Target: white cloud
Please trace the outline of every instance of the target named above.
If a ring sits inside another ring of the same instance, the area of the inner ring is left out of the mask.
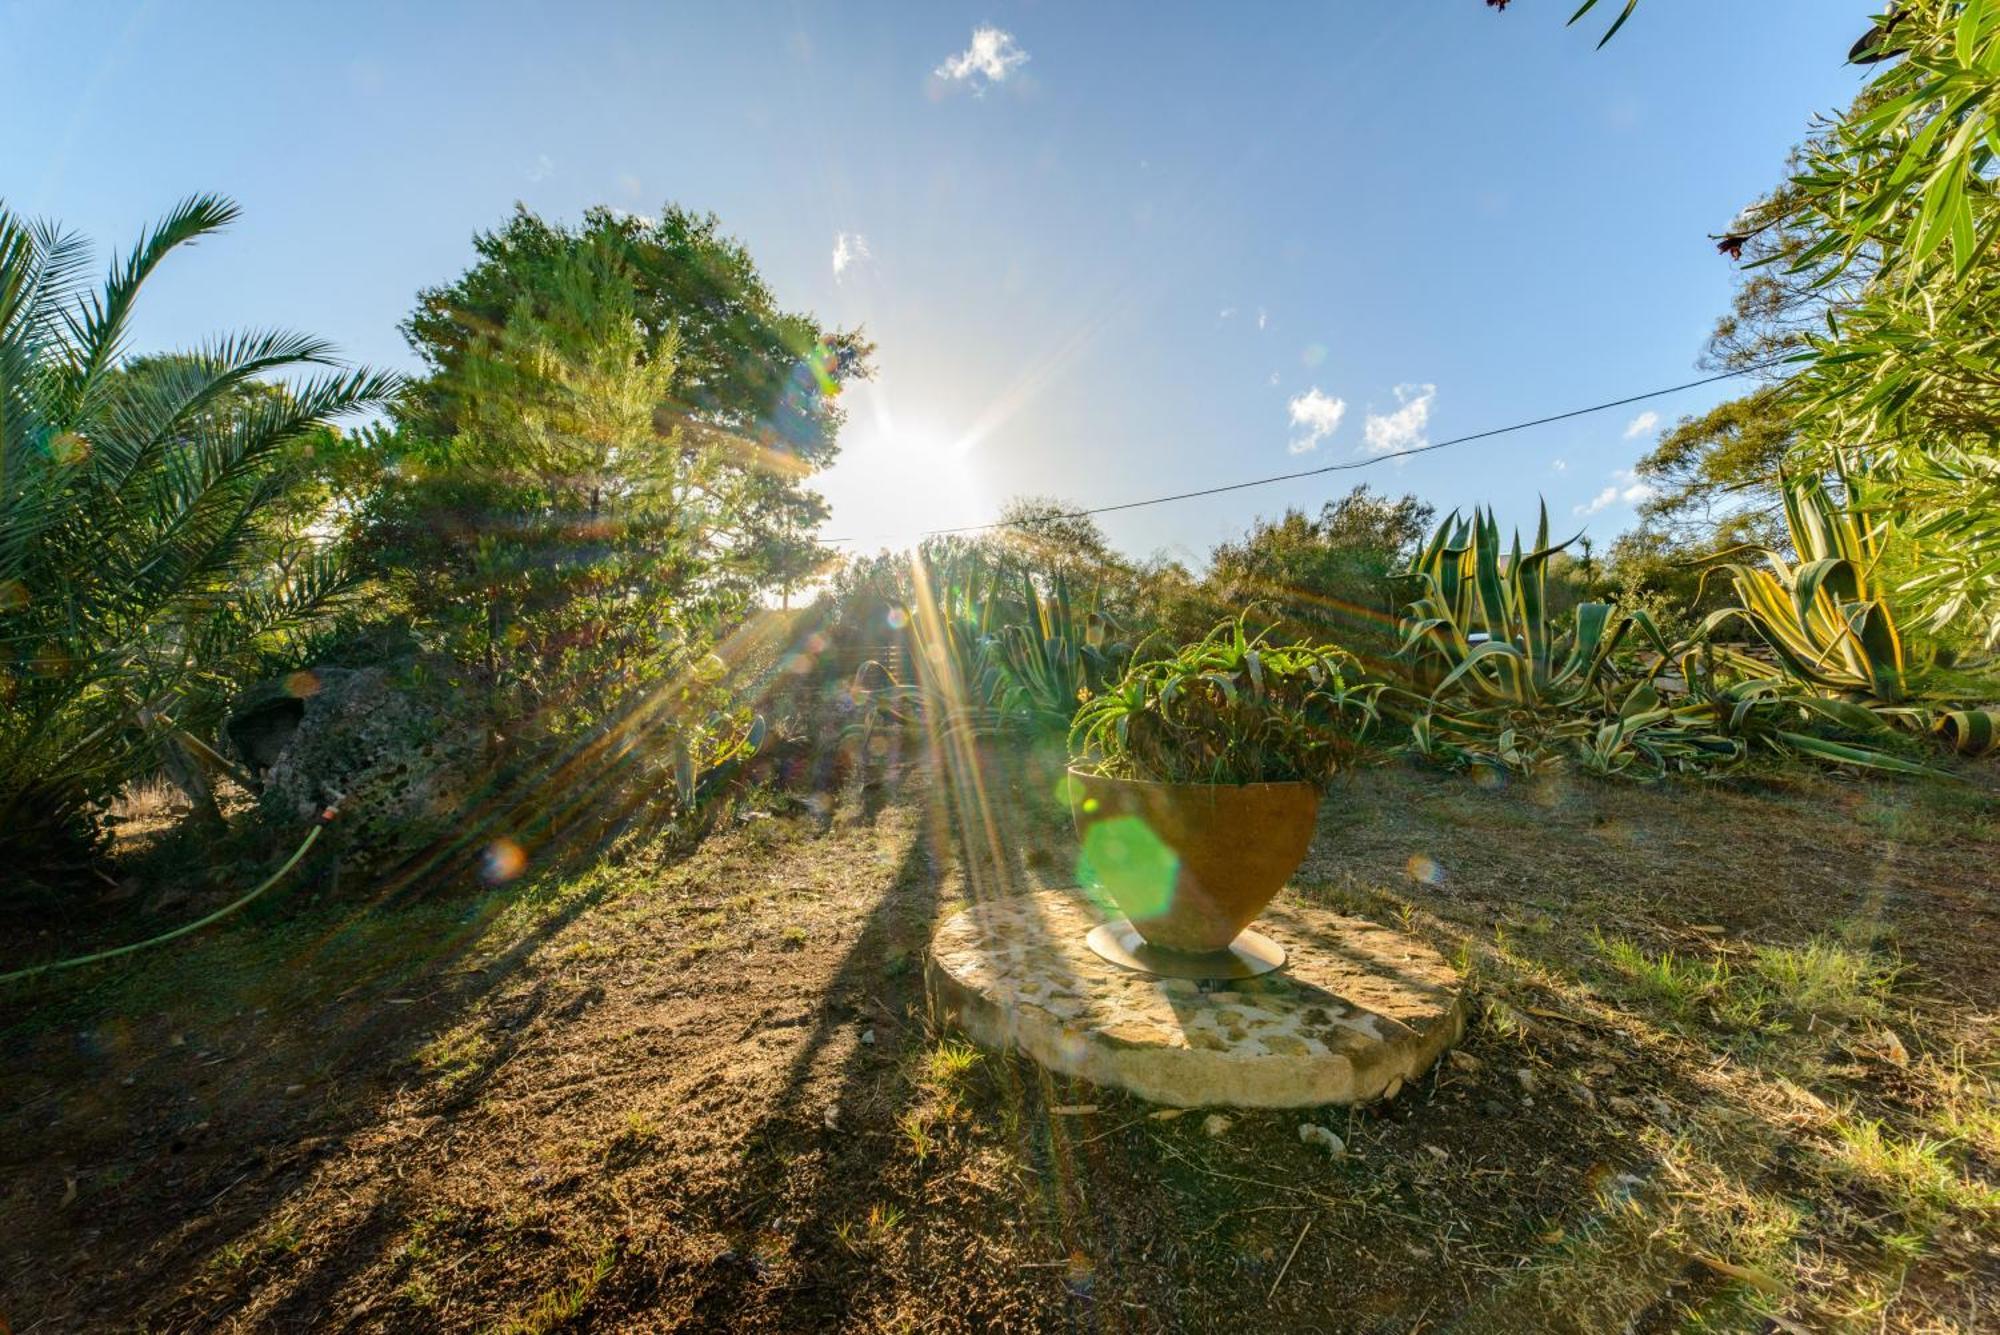
[[[1400,407],[1390,414],[1369,414],[1364,426],[1365,451],[1374,454],[1399,454],[1426,444],[1428,417],[1437,390],[1434,384],[1404,384],[1396,387],[1395,391]]]
[[[839,280],[850,265],[872,257],[865,235],[843,231],[837,234],[832,253],[832,267],[835,278]]]
[[[1559,473],[1567,471],[1567,461],[1561,458],[1556,458],[1551,461],[1551,470]]]
[[[1268,378],[1268,383],[1272,386],[1277,386],[1280,382],[1280,373],[1274,369],[1270,374]]]
[[[1314,385],[1305,393],[1294,397],[1287,403],[1291,426],[1304,429],[1304,436],[1295,436],[1290,443],[1290,452],[1296,454],[1309,451],[1317,447],[1319,441],[1335,431],[1343,418],[1346,406],[1343,399],[1326,395]]]
[[[1573,507],[1573,513],[1582,516],[1594,515],[1614,504],[1618,497],[1618,487],[1610,486],[1598,493],[1590,502]]]
[[[1575,506],[1572,513],[1581,516],[1597,514],[1620,502],[1629,505],[1639,504],[1655,494],[1655,488],[1630,469],[1617,469],[1612,474],[1613,482],[1586,503]]]
[[[1219,312],[1218,318],[1224,320],[1230,319],[1237,313],[1237,309],[1233,306],[1222,308]]]
[[[1623,434],[1626,439],[1632,439],[1654,430],[1659,422],[1658,414],[1650,409],[1641,412],[1628,423]]]
[[[1262,330],[1267,327],[1268,319],[1268,312],[1263,308],[1259,308],[1256,319],[1257,329]]]
[[[1028,61],[1030,55],[1016,43],[1012,35],[996,27],[982,26],[974,29],[969,47],[963,52],[947,58],[934,72],[937,78],[954,82],[964,82],[976,89],[1004,81],[1013,70]]]
[[[546,154],[540,154],[533,165],[527,173],[527,177],[530,182],[538,183],[548,178],[555,171],[555,165],[552,159]]]

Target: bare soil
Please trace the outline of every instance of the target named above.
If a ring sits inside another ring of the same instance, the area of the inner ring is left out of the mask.
[[[0,1330],[875,1330],[1392,1331],[1982,1329],[2000,1309],[2000,1120],[1992,1112],[2000,983],[2000,833],[1986,789],[1809,779],[1652,789],[1555,780],[1500,785],[1388,767],[1332,794],[1293,893],[1419,933],[1473,974],[1479,1016],[1457,1054],[1387,1103],[1300,1113],[1171,1114],[955,1043],[924,1016],[921,957],[935,923],[971,898],[1071,880],[1075,842],[1035,766],[992,754],[975,766],[917,767],[817,805],[755,795],[689,855],[643,845],[476,893],[400,884],[377,898],[281,903],[183,947],[0,1001]],[[1781,982],[1783,954],[1817,945],[1880,970],[1854,987]],[[1346,1141],[1341,1158],[1300,1140],[1301,1123],[1327,1125]]]

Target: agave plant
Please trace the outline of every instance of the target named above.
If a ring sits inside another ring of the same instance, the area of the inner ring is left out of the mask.
[[[1320,784],[1351,763],[1378,717],[1377,700],[1384,686],[1361,682],[1355,657],[1336,646],[1276,645],[1265,634],[1251,635],[1240,618],[1219,625],[1200,641],[1162,657],[1136,662],[1119,683],[1090,699],[1077,714],[1071,732],[1071,752],[1078,762],[1109,776],[1169,783],[1241,784],[1300,780]]]
[[[322,370],[279,390],[264,381],[280,373],[337,366],[329,345],[300,335],[266,332],[217,339],[195,352],[134,365],[126,357],[126,333],[141,286],[174,248],[225,227],[237,214],[233,204],[202,196],[181,204],[117,263],[100,290],[87,291],[81,278],[88,250],[72,233],[24,221],[0,206],[0,833],[0,843],[40,844],[56,833],[88,835],[90,807],[159,761],[167,741],[255,647],[312,621],[346,585],[337,555],[286,530],[304,446],[332,417],[386,404],[398,386],[393,376],[343,369]]]
[[[1065,575],[1054,576],[1045,595],[1028,574],[995,561],[979,547],[938,544],[917,554],[917,599],[910,616],[918,667],[914,697],[921,709],[950,726],[988,734],[1012,730],[1043,736],[1064,734],[1082,701],[1115,677],[1129,650],[1110,640],[1110,622],[1094,610],[1078,610]]]
[[[1786,478],[1781,489],[1795,560],[1767,547],[1735,549],[1762,555],[1762,565],[1726,560],[1707,573],[1725,573],[1737,601],[1708,615],[1682,653],[1690,682],[1710,692],[1766,682],[1759,695],[1792,694],[1820,715],[1854,731],[1878,731],[1887,723],[1934,729],[1959,751],[1975,753],[1992,748],[1996,721],[1983,710],[1948,708],[1951,684],[1926,652],[1911,653],[1893,612],[1890,593],[1878,576],[1886,524],[1838,501],[1818,476]],[[1718,634],[1733,624],[1742,624],[1773,655],[1771,663],[1722,642]]]
[[[1044,599],[1027,576],[1022,575],[1024,620],[1003,625],[993,646],[1001,672],[1001,703],[1008,714],[1025,720],[1035,733],[1066,733],[1081,704],[1113,679],[1130,650],[1110,640],[1110,622],[1094,609],[1078,614],[1073,605],[1067,577],[1059,573],[1052,579],[1049,595]]]
[[[1785,514],[1797,561],[1765,546],[1732,550],[1762,554],[1764,566],[1724,560],[1706,573],[1726,572],[1737,603],[1713,612],[1698,626],[1696,640],[1711,642],[1726,625],[1739,620],[1764,644],[1791,678],[1832,695],[1880,706],[1899,706],[1910,700],[1913,684],[1903,639],[1876,577],[1886,523],[1867,521],[1839,504],[1817,477],[1787,479],[1782,489]],[[1768,675],[1769,666],[1723,648],[1720,653],[1732,665]]]
[[[1413,682],[1434,700],[1451,700],[1457,712],[1533,710],[1568,707],[1601,696],[1617,649],[1635,628],[1665,651],[1667,647],[1645,612],[1621,612],[1603,601],[1580,604],[1571,625],[1560,629],[1549,610],[1547,575],[1549,560],[1577,540],[1550,544],[1545,504],[1532,548],[1523,552],[1518,531],[1503,554],[1497,522],[1490,512],[1476,508],[1469,519],[1449,515],[1418,556],[1408,576],[1418,592],[1402,620],[1403,641],[1397,657],[1407,664]]]

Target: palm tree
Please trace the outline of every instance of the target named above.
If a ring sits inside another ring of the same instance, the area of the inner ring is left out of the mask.
[[[233,222],[238,210],[226,200],[201,195],[184,201],[114,264],[100,289],[86,286],[87,245],[74,233],[19,218],[0,203],[0,850],[40,849],[94,832],[93,810],[127,781],[158,766],[193,714],[217,702],[255,653],[312,624],[351,583],[334,544],[298,532],[295,499],[312,438],[341,415],[386,405],[400,386],[395,376],[342,366],[322,340],[272,330],[219,337],[191,352],[134,362],[125,356],[129,321],[140,289],[170,251]],[[290,373],[283,387],[265,379]]]

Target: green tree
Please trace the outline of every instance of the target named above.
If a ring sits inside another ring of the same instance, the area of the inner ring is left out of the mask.
[[[100,290],[86,290],[87,247],[53,225],[28,223],[0,206],[0,844],[19,850],[92,837],[96,807],[212,719],[243,670],[263,652],[318,623],[351,582],[336,546],[311,532],[312,451],[332,417],[385,406],[399,385],[391,375],[341,369],[327,343],[291,333],[257,333],[217,338],[197,351],[135,363],[125,355],[130,318],[144,283],[174,248],[222,229],[238,215],[233,204],[206,195],[183,202],[114,264]],[[307,372],[282,388],[263,383],[267,376]]]
[[[1892,525],[1884,554],[1910,572],[1896,592],[1915,600],[1931,630],[1948,634],[1973,625],[1988,645],[2000,644],[2000,335],[2000,267],[1994,255],[2000,224],[2000,0],[1901,0],[1885,9],[1849,51],[1850,60],[1877,68],[1866,90],[1845,116],[1813,139],[1779,206],[1738,221],[1718,242],[1725,253],[1769,262],[1789,281],[1829,294],[1824,329],[1799,328],[1802,364],[1785,388],[1798,438],[1786,457],[1792,469],[1838,479],[1849,507]],[[1626,0],[1605,40],[1631,15],[1638,0]],[[1781,252],[1783,262],[1751,251],[1760,242]],[[1767,238],[1787,233],[1805,242],[1790,248]]]
[[[403,422],[424,438],[449,439],[460,430],[474,382],[461,373],[465,359],[547,288],[544,273],[587,252],[613,260],[629,282],[631,311],[646,356],[672,362],[671,393],[655,407],[656,427],[702,455],[706,468],[682,472],[688,485],[712,499],[708,539],[730,550],[735,568],[755,586],[804,580],[824,566],[828,556],[812,537],[827,513],[823,501],[803,483],[832,460],[843,416],[837,399],[843,383],[870,375],[871,345],[857,332],[823,330],[811,316],[781,309],[745,248],[720,232],[719,220],[670,205],[657,220],[593,207],[576,228],[548,222],[520,207],[503,227],[473,238],[478,261],[456,283],[424,290],[402,330],[432,373],[400,410]]]
[[[1325,503],[1317,517],[1292,507],[1278,520],[1258,519],[1242,540],[1217,546],[1212,553],[1207,584],[1220,605],[1239,610],[1254,602],[1271,608],[1288,634],[1314,640],[1334,639],[1366,658],[1384,656],[1395,648],[1396,573],[1405,567],[1427,533],[1435,510],[1411,494],[1394,499],[1376,494],[1364,483],[1339,500]]]
[[[1046,578],[1060,574],[1081,588],[1100,582],[1122,566],[1097,520],[1053,496],[1017,496],[1004,503],[993,537],[998,546],[998,558]]]
[[[453,403],[456,431],[447,441],[428,440],[407,427],[385,445],[399,454],[395,476],[369,507],[363,548],[371,567],[408,611],[420,647],[457,665],[482,689],[496,731],[518,743],[585,732],[658,677],[663,661],[709,641],[746,601],[731,550],[715,536],[729,521],[714,482],[718,449],[658,420],[676,375],[674,338],[645,339],[634,315],[631,279],[615,251],[595,245],[568,251],[525,273],[507,318],[475,336],[425,389]]]

